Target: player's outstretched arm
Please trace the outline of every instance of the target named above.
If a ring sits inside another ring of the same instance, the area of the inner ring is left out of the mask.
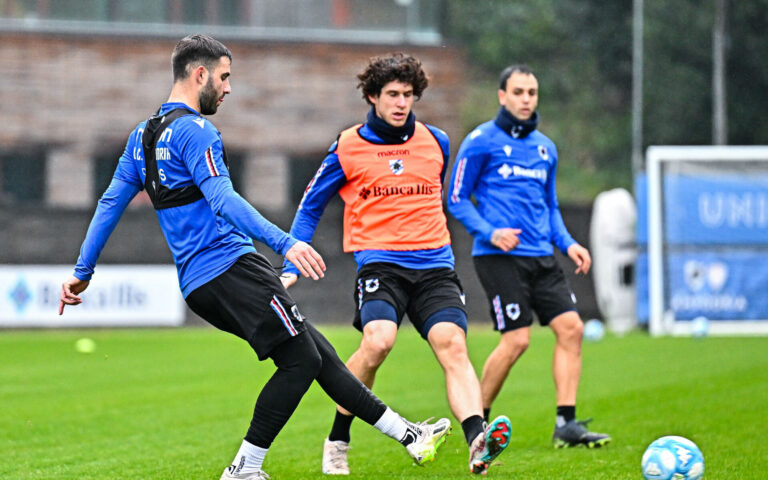
[[[59,315],[62,315],[65,305],[77,305],[82,303],[82,299],[78,294],[84,291],[89,286],[89,280],[81,280],[74,276],[71,276],[63,282],[60,298],[59,311]]]
[[[109,237],[119,221],[127,206],[139,191],[139,186],[114,177],[109,187],[98,201],[97,207],[86,234],[75,269],[75,274],[63,282],[58,314],[62,316],[65,305],[77,305],[83,302],[79,294],[87,288],[99,256]]]

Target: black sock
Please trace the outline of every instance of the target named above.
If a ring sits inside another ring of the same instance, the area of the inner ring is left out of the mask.
[[[575,412],[576,408],[574,404],[574,406],[557,406],[556,414],[558,421],[561,417],[565,423],[575,419]],[[559,421],[558,425],[559,427]]]
[[[471,442],[476,438],[478,434],[482,433],[485,429],[485,423],[483,419],[480,415],[474,415],[467,418],[463,421],[461,423],[462,428],[468,445],[471,445]]]
[[[490,408],[485,408],[484,407],[483,412],[484,421],[487,423],[489,422]]]
[[[349,443],[350,441],[350,429],[352,421],[355,417],[351,415],[345,415],[337,410],[332,428],[328,438],[331,441],[343,441]]]

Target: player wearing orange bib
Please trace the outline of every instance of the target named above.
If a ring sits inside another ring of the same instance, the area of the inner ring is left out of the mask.
[[[440,129],[417,121],[412,111],[413,102],[422,95],[428,81],[419,61],[411,56],[396,54],[373,59],[358,77],[363,97],[371,107],[366,122],[342,131],[307,188],[293,222],[290,235],[310,243],[328,201],[338,192],[345,204],[343,243],[344,251],[353,252],[358,268],[355,294],[356,310],[354,325],[363,332],[361,344],[347,361],[347,367],[370,389],[373,385],[376,373],[395,343],[398,328],[405,314],[431,347],[445,374],[448,401],[453,414],[461,423],[470,451],[469,469],[474,473],[485,473],[491,462],[508,445],[511,428],[507,417],[501,415],[488,425],[483,422],[479,381],[467,355],[466,339],[467,321],[461,284],[454,270],[454,260],[442,202],[442,186],[449,156],[449,138]],[[327,474],[348,474],[347,450],[349,446],[352,414],[338,406],[335,421],[324,447],[323,472]],[[285,285],[292,285],[297,278],[295,267],[287,262],[282,277]]]

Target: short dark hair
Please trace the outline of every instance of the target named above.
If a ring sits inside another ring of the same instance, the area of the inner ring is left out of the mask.
[[[224,56],[228,57],[231,63],[232,59],[232,55],[228,48],[220,42],[207,35],[195,34],[182,38],[176,45],[173,51],[171,60],[172,64],[174,82],[185,79],[189,75],[190,71],[189,66],[203,65],[207,70],[213,70],[218,61]]]
[[[365,70],[356,77],[360,80],[357,87],[362,90],[363,99],[370,104],[369,96],[378,96],[385,85],[393,81],[398,81],[412,86],[415,97],[419,99],[428,85],[428,78],[422,67],[421,62],[412,56],[401,53],[395,53],[387,56],[371,58]]]
[[[505,68],[501,73],[499,79],[499,85],[500,90],[506,90],[508,78],[514,73],[520,73],[528,75],[533,75],[533,71],[527,65],[523,64],[514,64]]]

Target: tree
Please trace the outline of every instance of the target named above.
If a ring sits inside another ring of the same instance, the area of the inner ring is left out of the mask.
[[[566,201],[589,201],[602,190],[620,185],[628,187],[631,183],[629,112],[631,93],[631,0],[622,0],[606,3],[584,0],[533,0],[525,2],[460,0],[449,2],[448,35],[464,44],[474,62],[476,82],[470,93],[469,107],[464,112],[466,130],[494,115],[498,106],[496,102],[497,75],[504,67],[513,63],[525,63],[531,66],[540,82],[540,98],[541,128],[557,143],[560,153],[559,196]]]
[[[447,36],[466,47],[473,65],[474,82],[463,115],[467,131],[496,113],[497,73],[511,63],[528,63],[535,71],[540,83],[541,129],[556,142],[560,151],[559,193],[564,201],[590,201],[598,192],[615,186],[631,186],[631,42],[632,0],[603,1],[593,0],[532,0],[515,2],[507,0],[453,0],[447,3]],[[712,140],[712,34],[715,0],[657,0],[645,2],[644,59],[644,108],[643,131],[644,146],[668,144],[710,144]],[[764,114],[768,84],[768,0],[752,0],[748,2],[729,2],[727,68],[729,144],[768,144],[768,116]]]

